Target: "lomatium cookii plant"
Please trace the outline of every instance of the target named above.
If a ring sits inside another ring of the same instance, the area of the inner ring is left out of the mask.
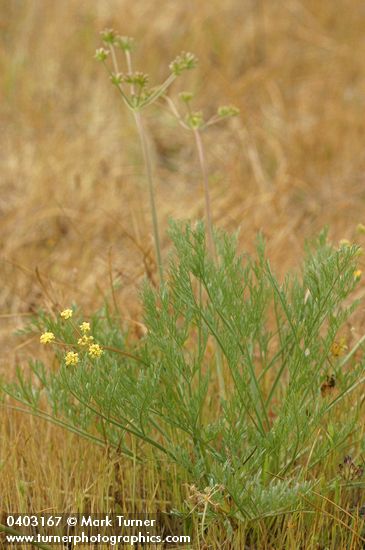
[[[188,486],[188,497],[179,513],[197,513],[205,525],[220,519],[232,529],[237,523],[272,518],[284,513],[306,513],[318,491],[337,496],[364,473],[360,467],[347,474],[349,459],[342,468],[323,475],[323,467],[332,455],[365,452],[362,417],[362,400],[354,398],[365,381],[362,350],[365,337],[350,345],[347,325],[359,302],[351,296],[362,274],[358,267],[359,246],[346,242],[334,247],[324,231],[307,249],[302,268],[279,280],[265,255],[263,239],[258,238],[256,255],[238,255],[235,238],[213,229],[210,213],[208,180],[201,131],[224,118],[237,114],[235,107],[220,107],[216,116],[205,122],[202,115],[190,109],[191,93],[179,96],[188,109],[184,118],[170,98],[166,100],[181,125],[194,133],[205,189],[206,223],[171,223],[170,234],[173,244],[166,275],[162,278],[162,266],[150,160],[141,115],[143,109],[164,95],[168,87],[185,70],[195,66],[195,57],[184,53],[170,65],[171,73],[164,83],[150,91],[146,75],[133,72],[130,55],[131,40],[106,30],[102,37],[108,49],[99,49],[96,55],[105,65],[110,54],[114,69],[107,69],[123,100],[135,116],[146,164],[154,226],[156,249],[162,284],[157,288],[146,282],[142,292],[145,332],[139,339],[131,338],[127,323],[121,331],[120,319],[112,316],[108,304],[87,321],[74,306],[52,314],[40,313],[24,331],[40,333],[40,343],[54,351],[56,369],[38,360],[30,363],[30,375],[19,369],[16,383],[4,385],[5,391],[33,414],[49,420],[139,463],[151,454],[165,475],[170,468],[176,473],[181,487]],[[223,396],[212,366],[218,349],[222,359],[221,368],[226,390]],[[128,73],[120,73],[116,53],[119,48],[125,53]]]
[[[156,460],[162,459],[161,468],[166,469],[166,462],[179,468],[181,483],[188,482],[192,505],[198,494],[210,494],[213,503],[205,520],[224,517],[243,521],[267,517],[307,506],[316,487],[315,474],[333,453],[347,448],[357,440],[361,407],[353,397],[365,381],[363,360],[357,356],[365,337],[349,349],[342,336],[346,323],[358,304],[348,300],[360,277],[357,265],[359,250],[357,246],[331,246],[324,232],[308,252],[300,274],[288,275],[282,283],[275,276],[259,239],[256,258],[237,255],[235,239],[221,232],[215,234],[217,262],[209,255],[204,225],[173,224],[170,231],[174,246],[165,283],[158,290],[146,282],[143,292],[145,335],[137,341],[130,342],[128,330],[120,331],[120,321],[112,316],[107,305],[89,321],[83,321],[78,311],[70,308],[52,316],[40,312],[27,331],[42,332],[41,343],[53,348],[59,367],[53,370],[40,361],[31,362],[31,377],[19,370],[17,383],[7,385],[4,390],[33,413],[84,436],[100,445],[106,445],[137,461],[142,461],[149,447],[154,450]],[[227,397],[221,408],[211,367],[215,349],[212,344],[219,346],[226,366]],[[335,490],[341,479],[337,471],[321,483],[322,490]],[[194,282],[198,282],[208,298],[201,302]],[[42,407],[42,397],[47,397],[50,407],[48,411]]]

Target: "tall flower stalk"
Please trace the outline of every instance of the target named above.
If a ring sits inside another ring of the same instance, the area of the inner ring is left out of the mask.
[[[204,189],[205,211],[207,231],[208,241],[208,248],[210,252],[216,260],[216,253],[213,235],[213,226],[211,210],[211,202],[210,197],[208,175],[206,159],[204,147],[202,139],[201,133],[198,128],[194,128],[193,131],[198,155],[200,167]]]
[[[97,50],[95,55],[96,59],[102,62],[109,73],[111,81],[117,88],[127,108],[132,112],[139,137],[145,168],[148,187],[150,208],[151,212],[156,258],[160,281],[162,283],[164,279],[160,235],[153,178],[151,157],[142,114],[143,109],[159,99],[182,72],[194,68],[197,61],[193,54],[184,52],[176,58],[170,65],[170,74],[162,84],[153,88],[148,88],[149,76],[144,73],[133,71],[131,52],[133,47],[133,40],[128,37],[117,35],[113,29],[106,29],[101,34],[105,47]],[[117,49],[124,52],[127,69],[127,73],[120,73],[119,68]],[[112,63],[112,70],[106,61],[110,53]]]
[[[238,115],[240,110],[233,106],[223,106],[218,108],[217,113],[205,122],[202,112],[194,112],[191,108],[191,102],[193,98],[193,94],[189,92],[182,92],[179,97],[185,105],[187,110],[185,119],[180,113],[172,99],[168,97],[165,98],[173,114],[183,128],[192,132],[194,137],[203,185],[204,192],[205,214],[207,242],[207,249],[216,264],[218,260],[214,239],[209,182],[208,170],[202,134],[206,128],[226,118]],[[223,370],[223,359],[220,347],[216,345],[216,369],[220,395],[222,399],[226,398],[225,384]],[[201,290],[199,294],[201,300]]]

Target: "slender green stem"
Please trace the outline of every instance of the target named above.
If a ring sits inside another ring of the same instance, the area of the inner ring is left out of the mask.
[[[155,245],[160,281],[162,283],[164,278],[163,275],[163,270],[161,248],[160,242],[158,221],[154,190],[152,172],[151,160],[148,146],[142,120],[141,113],[134,111],[134,116],[139,136],[144,159],[146,169],[146,173],[148,185],[150,205],[153,225],[153,229]]]
[[[100,446],[105,447],[105,441],[92,435],[92,434],[79,429],[72,425],[48,414],[42,411],[31,408],[31,405],[25,401],[22,400],[18,397],[8,392],[10,396],[27,407],[26,409],[10,405],[3,405],[8,409],[31,415],[49,422],[61,427],[71,432],[83,437]],[[123,449],[122,453],[129,457],[133,457],[129,450]]]
[[[161,248],[160,242],[158,221],[152,172],[152,167],[150,154],[142,119],[141,111],[140,110],[133,110],[133,113],[140,141],[145,165],[148,185],[150,206],[152,218],[154,238],[158,268],[161,284],[163,281],[163,270]],[[131,56],[128,50],[125,53],[129,74],[133,71]],[[131,86],[131,93],[133,97],[135,93],[135,88],[133,84]]]
[[[207,230],[208,242],[208,248],[210,252],[216,260],[216,253],[213,236],[211,209],[211,202],[210,197],[208,176],[207,167],[203,143],[199,129],[194,129],[194,135],[197,149],[199,161],[203,182],[204,189],[205,207],[205,213]]]
[[[208,243],[208,249],[215,262],[217,261],[217,256],[214,242],[211,209],[208,175],[204,147],[199,129],[193,129],[198,155],[204,188],[205,208],[206,227]],[[220,396],[222,399],[226,399],[225,385],[223,373],[223,359],[222,352],[218,344],[216,347],[216,368],[219,387]]]
[[[158,87],[146,100],[141,103],[141,107],[144,107],[150,104],[151,104],[161,97],[174,81],[177,77],[174,75],[170,75],[161,86]]]

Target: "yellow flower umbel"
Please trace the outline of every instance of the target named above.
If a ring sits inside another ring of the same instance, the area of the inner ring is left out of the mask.
[[[348,348],[345,338],[340,338],[340,340],[338,341],[334,341],[331,347],[331,352],[334,357],[339,357],[344,355]]]
[[[79,362],[79,356],[77,352],[68,352],[65,357],[65,362],[66,366],[77,365]]]
[[[89,336],[85,334],[80,338],[78,340],[78,345],[83,346],[90,346],[92,343],[94,339],[94,337],[90,335],[91,336]]]
[[[94,358],[98,358],[102,355],[103,351],[99,344],[90,344],[88,352],[90,357]]]
[[[84,334],[88,332],[90,332],[90,323],[88,322],[84,322],[79,325],[79,326],[82,333]]]
[[[71,318],[73,314],[73,310],[68,308],[62,311],[61,310],[60,316],[65,320],[67,320]]]
[[[55,339],[55,334],[54,336],[53,332],[44,332],[40,337],[40,343],[45,345],[50,343],[54,341]]]
[[[361,278],[362,272],[359,268],[358,270],[354,271],[353,275],[355,280],[356,281],[357,281]]]

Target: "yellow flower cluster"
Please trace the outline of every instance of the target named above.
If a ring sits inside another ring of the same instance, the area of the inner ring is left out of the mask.
[[[83,346],[81,347],[89,346],[91,345],[94,339],[94,337],[90,335],[91,336],[89,336],[85,334],[80,338],[78,340],[78,345]]]
[[[348,348],[345,338],[340,338],[340,340],[338,341],[334,341],[331,347],[331,352],[334,357],[339,357],[344,355]]]
[[[79,326],[82,333],[84,334],[88,332],[90,332],[90,323],[88,322],[84,322],[79,325]]]
[[[87,352],[90,358],[96,359],[100,358],[103,353],[102,347],[98,344],[94,342],[94,337],[90,334],[91,326],[89,322],[84,321],[79,326],[81,333],[80,338],[78,338],[77,343],[80,347],[87,348]],[[77,365],[80,361],[80,357],[78,352],[70,351],[65,354],[64,358],[66,366]],[[49,344],[55,341],[55,336],[53,332],[44,332],[40,337],[40,344]],[[72,319],[73,311],[71,308],[66,308],[60,312],[60,317],[64,320]]]
[[[98,358],[102,355],[103,351],[100,345],[98,344],[90,344],[88,352],[90,357],[94,358]]]
[[[362,274],[362,270],[358,269],[356,270],[355,270],[353,274],[354,278],[356,281],[360,279]]]
[[[50,343],[54,341],[55,340],[55,336],[53,332],[44,332],[40,337],[40,343],[45,345]]]
[[[62,311],[61,310],[60,316],[65,320],[67,320],[71,318],[73,314],[73,310],[68,308]]]
[[[79,362],[79,354],[76,352],[68,352],[65,357],[65,362],[66,366],[77,365]]]

